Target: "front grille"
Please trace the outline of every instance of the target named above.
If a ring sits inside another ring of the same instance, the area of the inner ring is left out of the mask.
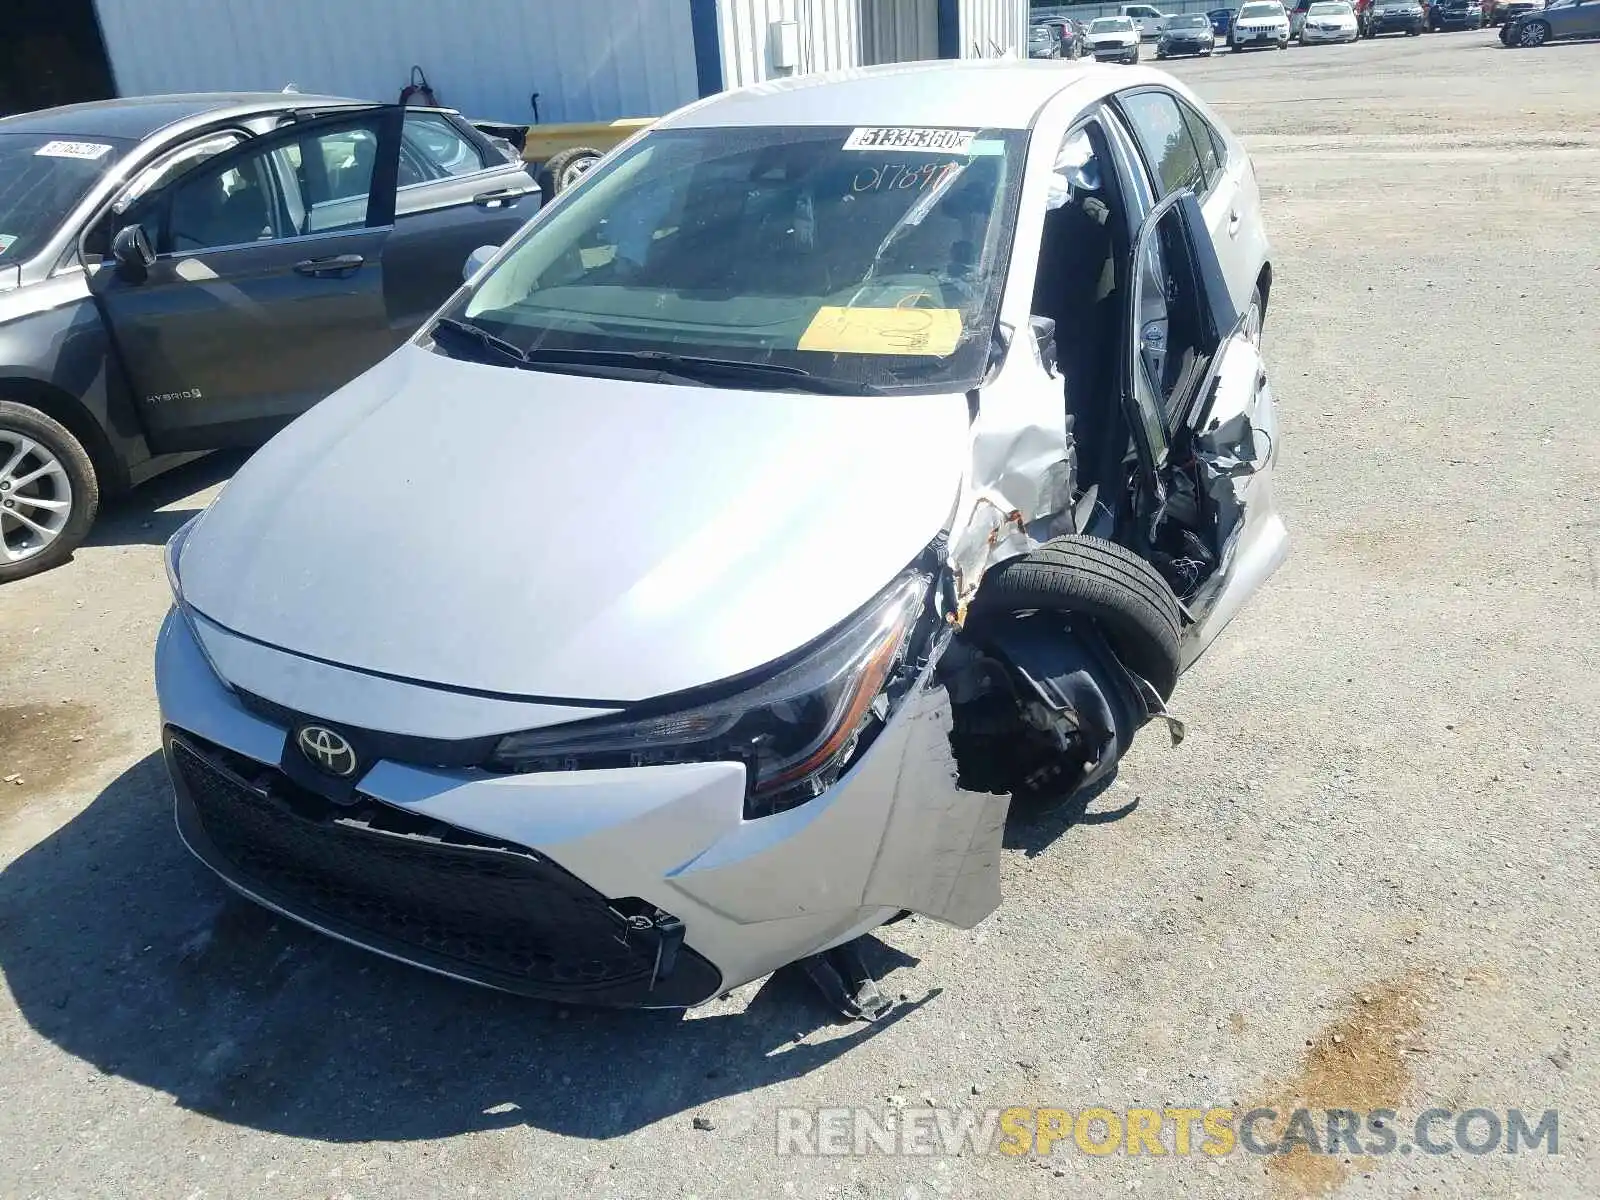
[[[371,947],[452,974],[530,995],[613,1004],[691,1004],[705,998],[721,986],[716,968],[681,945],[681,922],[636,900],[614,902],[538,854],[362,797],[354,807],[337,807],[272,769],[181,735],[169,739],[174,778],[206,845],[190,845],[218,872],[293,916]]]

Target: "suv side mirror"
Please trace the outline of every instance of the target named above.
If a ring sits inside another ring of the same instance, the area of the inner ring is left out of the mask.
[[[143,283],[147,277],[150,265],[155,261],[155,254],[142,227],[136,224],[127,226],[118,231],[112,242],[111,252],[120,276],[132,283]]]
[[[499,251],[500,247],[493,245],[484,245],[476,248],[468,256],[463,271],[463,281],[470,281],[487,262]]]

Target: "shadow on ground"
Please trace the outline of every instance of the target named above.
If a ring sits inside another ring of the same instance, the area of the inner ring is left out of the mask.
[[[614,1137],[723,1097],[803,1075],[877,1035],[927,1001],[902,1005],[884,1021],[816,1045],[795,1044],[798,1037],[835,1021],[802,983],[786,973],[769,980],[743,1010],[718,1002],[690,1020],[679,1014],[561,1009],[444,980],[338,944],[235,897],[185,852],[172,827],[168,786],[158,754],[125,771],[75,820],[24,854],[0,875],[0,968],[21,1012],[39,1034],[98,1069],[168,1093],[183,1107],[238,1125],[335,1142],[420,1139],[525,1124],[576,1137]],[[868,959],[885,968],[894,952],[869,940]]]
[[[1073,827],[1107,824],[1132,815],[1140,800],[1137,795],[1116,807],[1095,807],[1095,801],[1107,794],[1117,780],[1119,771],[1114,767],[1105,778],[1089,787],[1065,797],[1049,800],[1014,799],[1009,813],[1003,841],[1005,848],[1021,850],[1031,859],[1042,854]]]
[[[218,451],[180,466],[105,504],[86,542],[89,546],[135,545],[163,545],[179,527],[203,508],[203,502],[179,506],[180,501],[224,482],[232,476],[249,456],[246,451]]]

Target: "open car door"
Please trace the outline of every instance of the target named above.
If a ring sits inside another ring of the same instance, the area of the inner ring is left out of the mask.
[[[1186,611],[1180,663],[1187,669],[1287,555],[1287,529],[1275,506],[1271,483],[1278,450],[1277,423],[1265,364],[1246,332],[1246,317],[1234,305],[1201,209],[1191,191],[1171,193],[1151,210],[1136,237],[1122,388],[1139,460],[1135,518],[1140,549],[1164,574]]]
[[[145,264],[105,263],[93,273],[91,286],[130,379],[145,428],[155,449],[166,451],[257,443],[394,350],[406,334],[392,327],[386,301],[383,254],[394,224],[401,108],[375,107],[297,114],[281,127],[217,153],[135,202],[117,226],[143,229],[150,256]]]

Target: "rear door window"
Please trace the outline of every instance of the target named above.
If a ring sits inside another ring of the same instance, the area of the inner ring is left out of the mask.
[[[1197,146],[1175,96],[1158,88],[1121,94],[1118,103],[1133,130],[1146,165],[1157,184],[1160,197],[1183,188],[1191,188],[1199,194],[1207,189],[1207,175]]]

